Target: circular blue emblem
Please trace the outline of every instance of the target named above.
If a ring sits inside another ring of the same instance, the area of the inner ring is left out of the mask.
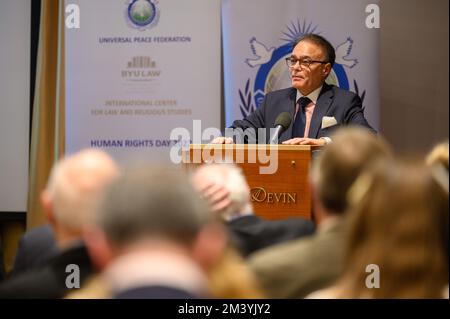
[[[138,28],[142,28],[149,27],[156,24],[158,16],[158,10],[155,4],[150,0],[135,0],[129,4],[127,11],[127,15],[129,20],[134,26]]]

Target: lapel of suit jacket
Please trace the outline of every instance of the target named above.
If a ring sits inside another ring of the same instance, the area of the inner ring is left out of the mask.
[[[287,112],[290,114],[291,118],[292,119],[291,124],[284,133],[282,133],[280,137],[280,141],[284,141],[290,139],[291,139],[292,135],[293,124],[295,119],[294,118],[295,111],[296,97],[297,90],[294,88],[292,88],[287,96],[285,100],[287,102],[283,102],[281,106],[282,106],[280,111],[279,114],[283,112]]]
[[[320,94],[315,107],[311,120],[310,127],[308,135],[309,138],[317,138],[321,124],[323,116],[326,114],[331,103],[332,99],[334,95],[332,87],[324,83]]]

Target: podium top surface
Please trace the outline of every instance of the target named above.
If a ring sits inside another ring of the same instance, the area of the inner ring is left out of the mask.
[[[190,150],[195,150],[207,148],[210,149],[237,149],[241,150],[266,149],[275,149],[280,151],[287,150],[307,151],[316,150],[321,148],[321,146],[303,145],[284,145],[280,144],[276,145],[272,144],[190,144],[189,147]]]

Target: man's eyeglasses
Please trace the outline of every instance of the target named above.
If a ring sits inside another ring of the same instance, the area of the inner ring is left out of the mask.
[[[287,66],[290,68],[294,67],[299,61],[300,66],[304,68],[309,68],[311,64],[316,63],[325,64],[330,62],[324,61],[319,61],[306,58],[304,59],[296,59],[292,57],[289,57],[285,59],[286,61]]]

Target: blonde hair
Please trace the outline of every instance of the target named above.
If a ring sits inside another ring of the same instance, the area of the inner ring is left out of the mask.
[[[266,297],[262,291],[254,275],[250,270],[248,266],[232,246],[227,248],[216,265],[208,272],[209,284],[209,288],[213,297],[215,298],[236,299],[258,299]]]
[[[349,193],[349,201],[353,207],[350,211],[349,237],[345,273],[341,281],[343,297],[404,298],[436,298],[441,296],[443,287],[448,283],[448,264],[446,256],[448,241],[448,196],[436,182],[432,175],[431,169],[418,161],[390,161],[384,160],[379,162],[357,180]],[[380,270],[380,287],[369,289],[365,285],[368,274],[365,268],[371,264],[377,265]]]
[[[433,165],[440,164],[444,166],[447,170],[448,172],[449,168],[449,143],[448,141],[439,144],[434,147],[429,153],[426,158],[426,163],[429,165]]]

